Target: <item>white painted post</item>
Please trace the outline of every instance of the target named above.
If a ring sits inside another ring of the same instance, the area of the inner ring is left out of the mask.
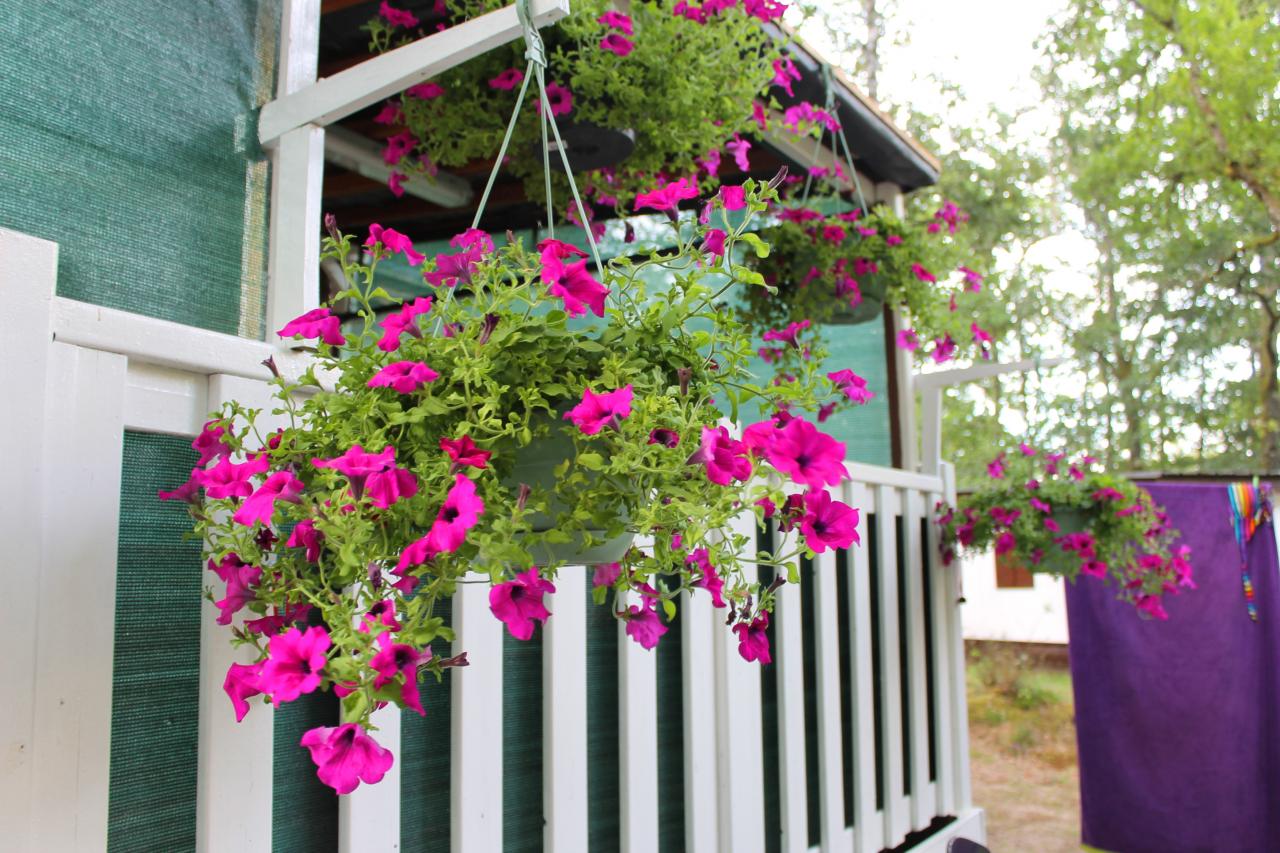
[[[958,678],[964,684],[963,673],[952,673],[949,626],[951,621],[951,609],[955,607],[955,595],[950,583],[950,569],[942,566],[937,525],[931,520],[928,526],[927,548],[932,567],[930,607],[933,615],[934,692],[935,702],[934,732],[936,743],[936,810],[939,815],[956,814],[954,756],[951,725],[955,710],[952,704],[953,679]],[[941,493],[931,493],[927,499],[928,505],[945,498]]]
[[[401,709],[392,703],[372,713],[372,722],[378,728],[374,736],[379,744],[393,753],[395,760],[383,779],[375,785],[361,784],[354,792],[339,797],[339,853],[387,853],[400,850],[400,813],[402,756],[401,743]]]
[[[32,781],[31,850],[94,851],[103,849],[107,832],[114,635],[126,358],[56,343],[49,347],[48,380],[45,412],[30,413],[44,428],[42,525],[44,557],[38,588],[37,669],[34,733],[35,772]]]
[[[771,653],[777,669],[777,687],[780,784],[780,810],[782,837],[782,850],[786,853],[801,853],[808,850],[805,694],[802,625],[808,615],[803,613],[801,591],[796,584],[786,583],[776,593],[774,616],[776,645]],[[786,553],[797,539],[794,533],[785,535],[775,531],[775,535],[782,543],[778,550]]]
[[[686,849],[692,851],[715,851],[718,844],[717,797],[718,790],[716,745],[714,632],[728,632],[729,628],[723,625],[725,611],[713,609],[709,595],[683,593],[679,605],[682,609],[682,674],[685,812],[686,834],[685,839]]]
[[[896,535],[896,519],[901,507],[898,490],[884,485],[876,487],[878,550],[879,563],[881,680],[881,710],[884,764],[883,770],[885,846],[897,846],[909,831],[909,816],[903,788],[901,693],[901,670],[899,650],[899,631]]]
[[[762,722],[760,664],[747,662],[739,655],[737,637],[727,628],[716,626],[712,632],[715,665],[717,770],[720,782],[719,813],[719,850],[723,853],[762,853],[766,848],[763,793]],[[755,538],[754,516],[745,514],[734,523],[734,532]]]
[[[553,616],[543,625],[544,814],[546,818],[544,845],[546,850],[586,850],[588,845],[588,811],[587,740],[586,585],[590,567],[572,566],[560,570],[555,581],[557,591],[546,601]]]
[[[903,515],[905,531],[905,585],[900,594],[906,596],[907,630],[907,648],[909,664],[909,709],[911,757],[911,827],[916,830],[926,828],[935,816],[933,788],[929,778],[929,744],[927,654],[925,627],[923,581],[923,558],[920,523],[924,515],[924,500],[921,493],[913,489],[904,491]]]
[[[851,683],[853,687],[852,730],[854,741],[854,847],[857,853],[875,853],[884,847],[884,822],[876,807],[876,749],[874,719],[873,686],[874,669],[871,627],[871,610],[870,573],[875,570],[870,564],[870,514],[876,511],[875,493],[858,481],[844,484],[845,501],[860,510],[858,530],[861,544],[851,549],[849,589],[851,623],[844,628],[851,632]]]
[[[814,593],[815,613],[809,615],[815,622],[818,717],[819,759],[819,776],[821,803],[821,845],[824,850],[835,851],[844,839],[844,784],[841,687],[839,652],[839,619],[836,576],[837,566],[834,552],[829,551],[815,558]]]
[[[255,657],[248,647],[234,648],[231,643],[231,627],[216,625],[218,610],[211,601],[204,599],[201,606],[196,820],[197,850],[213,853],[224,850],[269,853],[272,841],[273,731],[273,707],[254,699],[244,720],[237,724],[230,701],[221,686],[232,663],[252,663]],[[266,383],[218,373],[208,378],[209,399],[215,408],[232,399],[265,411],[258,430],[274,430],[283,420],[269,415],[272,402],[271,387]],[[244,612],[233,619],[235,627],[243,626]]]
[[[489,610],[487,576],[472,572],[466,579],[473,583],[460,584],[453,604],[455,639],[452,654],[468,653],[470,665],[451,672],[451,759],[452,765],[451,810],[451,850],[455,853],[491,853],[502,849],[503,831],[502,792],[503,740],[501,736],[503,717],[503,625]]]
[[[58,244],[0,228],[0,296],[5,306],[5,332],[0,337],[0,397],[12,411],[26,415],[0,418],[0,447],[8,448],[5,489],[11,497],[0,516],[0,541],[5,542],[5,580],[10,590],[39,590],[43,557],[44,431],[39,424],[45,410],[50,348],[50,315],[57,274]],[[0,755],[4,755],[0,779],[0,837],[19,851],[30,848],[33,785],[35,778],[35,722],[39,601],[34,607],[29,594],[10,594],[0,599],[0,618],[7,652],[0,658],[0,719],[6,721],[0,736]]]
[[[940,583],[951,604],[946,608],[949,617],[945,626],[939,626],[939,630],[945,630],[949,654],[940,665],[945,665],[951,671],[951,718],[955,781],[955,804],[957,813],[963,813],[972,807],[970,776],[969,743],[965,673],[966,661],[960,604],[961,593],[960,564],[958,560],[943,572]],[[956,501],[955,468],[949,463],[942,463],[941,472],[947,502],[954,506]]]
[[[621,848],[624,853],[652,853],[658,846],[658,794],[656,672],[656,653],[652,650],[646,650],[625,634],[625,623],[619,620],[619,697],[621,801]],[[627,604],[640,604],[639,596],[631,596]]]

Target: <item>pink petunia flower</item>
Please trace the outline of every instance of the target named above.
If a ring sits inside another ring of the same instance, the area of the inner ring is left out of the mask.
[[[464,435],[457,439],[440,438],[439,447],[445,451],[452,461],[455,468],[465,467],[486,468],[488,459],[492,456],[492,452],[479,449],[469,435]]]
[[[769,622],[768,612],[761,611],[750,623],[742,622],[733,626],[733,630],[739,637],[739,646],[738,650],[741,657],[748,662],[758,661],[763,664],[772,664],[768,636],[766,632]]]
[[[383,105],[380,111],[373,119],[374,123],[381,125],[393,125],[398,123],[403,119],[403,115],[400,104],[395,101],[387,101]],[[395,158],[397,162],[401,158]]]
[[[233,515],[233,521],[244,526],[252,526],[256,523],[270,524],[276,500],[281,500],[292,503],[299,503],[304,484],[289,470],[273,472],[256,491],[246,499]]]
[[[374,689],[381,689],[395,680],[397,676],[404,675],[404,681],[401,687],[401,696],[404,706],[415,711],[420,715],[425,715],[425,711],[421,703],[418,687],[418,666],[431,660],[432,655],[429,647],[420,652],[410,644],[391,642],[388,634],[384,633],[377,636],[382,648],[369,660],[369,667],[377,673],[374,682]]]
[[[912,263],[911,270],[918,280],[925,283],[937,283],[937,278],[919,263]]]
[[[620,57],[625,57],[634,50],[634,43],[622,35],[615,33],[611,33],[603,38],[600,43],[601,49],[615,54]]]
[[[738,169],[744,173],[748,173],[750,170],[749,152],[753,144],[736,133],[732,140],[726,143],[724,147],[732,156]]]
[[[633,385],[629,384],[621,388],[600,394],[596,394],[589,388],[584,388],[582,401],[564,414],[564,419],[571,420],[584,435],[596,435],[606,426],[611,426],[616,429],[621,421],[630,415],[633,396]]]
[[[848,368],[827,374],[827,378],[852,402],[858,404],[864,404],[874,397],[874,393],[868,390],[866,379],[858,375]]]
[[[308,339],[317,338],[332,346],[339,346],[347,342],[340,331],[341,319],[331,314],[330,308],[322,307],[309,311],[287,323],[277,333],[281,338],[300,337]]]
[[[611,291],[594,278],[587,270],[587,260],[566,263],[544,251],[541,275],[542,281],[548,284],[548,294],[561,298],[566,312],[572,317],[583,316],[589,309],[596,317],[603,317],[605,300]]]
[[[389,5],[388,0],[382,0],[379,9],[379,14],[392,28],[399,27],[412,28],[419,26],[419,19],[409,11],[395,8]]]
[[[772,84],[781,88],[791,97],[795,97],[793,89],[793,82],[801,80],[801,76],[793,61],[788,57],[773,60],[774,75],[771,81]]]
[[[468,229],[450,239],[450,246],[460,250],[455,253],[440,253],[433,260],[434,270],[424,272],[424,279],[434,287],[446,286],[453,287],[471,282],[477,266],[484,258],[496,249],[490,235],[479,229]]]
[[[616,582],[621,573],[621,564],[617,562],[600,564],[595,567],[592,581],[593,587],[612,587]]]
[[[261,694],[259,683],[261,664],[247,664],[233,663],[228,670],[224,679],[223,688],[231,701],[237,722],[241,722],[249,710],[248,698]]]
[[[744,186],[738,185],[736,186],[721,186],[719,196],[725,210],[732,211],[743,209],[746,205]]]
[[[723,258],[725,251],[725,246],[726,232],[719,228],[715,229],[709,229],[704,237],[703,248],[707,253],[718,259]]]
[[[405,95],[422,100],[432,100],[441,97],[445,92],[442,86],[434,82],[429,81],[412,86],[405,90]]]
[[[226,584],[224,598],[214,603],[220,612],[216,620],[219,625],[230,625],[235,614],[256,597],[253,587],[260,582],[262,574],[261,567],[244,564],[236,553],[228,553],[219,563],[215,563],[211,558],[208,562],[208,569],[214,572],[217,577]]]
[[[647,208],[665,212],[675,213],[680,201],[695,198],[698,194],[698,189],[695,185],[691,185],[687,179],[682,177],[676,181],[668,183],[648,192],[639,194],[636,198],[635,207],[636,211]]]
[[[413,393],[426,384],[438,378],[439,374],[424,363],[411,361],[397,361],[389,364],[380,369],[366,384],[369,388],[388,387],[401,394]]]
[[[980,348],[984,359],[989,359],[991,355],[989,347],[993,342],[992,336],[976,323],[971,323],[971,330],[973,335],[974,341]]]
[[[670,449],[678,446],[680,439],[679,434],[673,430],[662,428],[656,428],[650,431],[650,435],[647,444],[657,444]]]
[[[209,421],[204,424],[201,432],[191,444],[192,448],[198,452],[199,456],[195,463],[197,467],[203,467],[211,460],[219,458],[225,458],[231,454],[231,448],[226,442],[226,430],[215,421]]]
[[[287,604],[283,612],[277,607],[273,609],[273,613],[256,619],[245,620],[244,627],[247,632],[268,637],[272,636],[293,625],[308,618],[313,606],[309,604]]]
[[[657,646],[661,636],[669,630],[662,622],[656,610],[656,592],[646,585],[641,585],[642,600],[640,605],[631,604],[622,616],[625,622],[627,635],[644,648],[650,650]]]
[[[400,198],[404,196],[405,192],[403,185],[405,179],[404,175],[393,170],[389,175],[388,180],[388,188],[396,198]]]
[[[633,35],[634,33],[632,20],[628,15],[615,11],[610,10],[602,14],[597,18],[597,22],[606,27],[617,30],[627,35]]]
[[[410,131],[406,130],[385,139],[386,143],[383,153],[384,163],[389,166],[394,166],[401,162],[418,143],[417,139]]]
[[[269,461],[265,454],[257,454],[244,463],[234,463],[224,456],[214,467],[207,469],[197,469],[192,472],[192,480],[205,489],[206,497],[213,499],[220,499],[238,497],[247,497],[253,493],[252,477],[267,472]]]
[[[817,489],[804,494],[804,514],[800,522],[800,527],[806,546],[816,554],[824,553],[828,548],[844,549],[861,542],[857,529],[859,521],[859,510],[831,498],[828,491]]]
[[[898,332],[896,340],[897,346],[902,349],[910,351],[914,351],[918,348],[919,344],[917,333],[912,329],[903,329]]]
[[[980,292],[982,283],[983,276],[975,271],[965,266],[960,266],[957,270],[963,273],[967,289],[973,292]]]
[[[956,344],[948,333],[943,338],[934,340],[934,348],[930,355],[935,363],[945,363],[953,358],[957,348]]]
[[[415,251],[412,242],[406,235],[389,228],[385,228],[379,224],[375,223],[369,227],[369,234],[364,245],[374,252],[379,244],[390,254],[404,254],[407,261],[413,266],[421,264],[425,261],[425,256]]]
[[[553,583],[539,577],[539,571],[536,566],[523,573],[517,574],[513,580],[492,586],[489,593],[490,608],[494,615],[505,624],[511,636],[518,640],[529,640],[532,636],[536,622],[543,623],[551,616],[544,603],[544,594],[556,592]]]
[[[724,425],[713,428],[703,426],[700,448],[687,459],[686,464],[704,464],[708,480],[719,485],[727,486],[734,480],[745,481],[751,477],[752,465],[747,455],[747,445],[731,437]]]
[[[769,329],[762,336],[763,341],[776,341],[788,344],[794,348],[801,348],[797,338],[798,334],[811,326],[811,322],[808,318],[788,324],[784,329]]]
[[[262,665],[259,688],[262,692],[270,694],[273,705],[277,707],[283,702],[293,701],[301,695],[312,692],[320,686],[323,672],[327,662],[326,653],[332,644],[326,628],[312,625],[304,633],[296,627],[270,638],[268,646],[268,658]]]
[[[727,603],[723,597],[724,580],[719,576],[710,561],[707,549],[702,548],[692,551],[686,559],[686,563],[695,565],[701,571],[701,576],[693,585],[707,590],[711,596],[714,607],[719,608],[727,607]]]
[[[773,435],[773,439],[764,452],[770,464],[796,482],[816,489],[826,485],[837,485],[848,476],[844,465],[845,445],[831,437],[803,418],[793,418]]]
[[[451,553],[457,550],[465,540],[466,533],[474,527],[485,508],[483,500],[478,496],[474,481],[459,473],[427,535],[410,544],[401,554],[396,568],[397,572],[402,572],[407,568],[427,561],[442,553]]]
[[[552,117],[570,114],[573,107],[573,99],[572,92],[567,88],[553,81],[545,86],[548,102],[548,107]],[[537,98],[535,102],[535,108],[540,114],[543,110],[541,99]]]
[[[306,547],[306,559],[311,562],[316,562],[319,558],[321,551],[321,545],[325,538],[323,534],[315,528],[315,523],[313,519],[304,519],[295,526],[286,543],[286,547]]]
[[[999,536],[995,544],[995,553],[998,555],[1007,553],[1013,550],[1016,546],[1016,539],[1013,533],[1009,531],[1004,531]]]
[[[513,67],[507,69],[488,81],[488,85],[495,90],[509,91],[520,85],[523,81],[525,76],[522,70]]]
[[[320,780],[340,794],[348,794],[355,790],[362,781],[368,784],[380,782],[395,760],[390,751],[382,747],[357,723],[347,723],[334,727],[318,727],[310,729],[303,735],[300,744],[309,750]]]

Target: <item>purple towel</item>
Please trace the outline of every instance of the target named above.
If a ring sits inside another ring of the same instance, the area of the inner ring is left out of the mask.
[[[1148,488],[1190,547],[1196,589],[1166,597],[1167,623],[1139,619],[1132,606],[1114,600],[1115,588],[1086,577],[1067,588],[1071,667],[1075,696],[1084,843],[1116,853],[1243,853],[1280,851],[1280,596],[1275,537],[1270,524],[1260,527],[1248,549],[1250,571],[1255,585],[1259,622],[1249,621],[1242,589],[1239,552],[1233,533],[1225,484],[1153,483]]]

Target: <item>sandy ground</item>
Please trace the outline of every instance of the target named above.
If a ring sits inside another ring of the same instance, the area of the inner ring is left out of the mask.
[[[989,657],[970,660],[969,675],[971,770],[974,802],[986,810],[989,847],[993,853],[1077,853],[1082,849],[1079,838],[1079,799],[1074,725],[1069,675],[1059,670],[1042,669],[1012,658],[997,660]]]

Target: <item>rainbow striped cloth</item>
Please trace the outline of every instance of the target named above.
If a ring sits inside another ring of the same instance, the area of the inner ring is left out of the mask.
[[[1227,486],[1232,515],[1232,526],[1240,553],[1243,590],[1249,618],[1256,623],[1258,619],[1253,583],[1248,571],[1247,546],[1260,526],[1270,519],[1272,510],[1268,488],[1244,483],[1232,483]]]

